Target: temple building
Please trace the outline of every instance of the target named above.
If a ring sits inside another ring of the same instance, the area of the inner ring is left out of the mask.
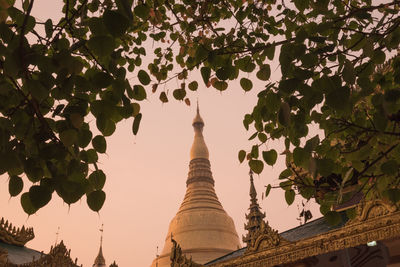
[[[252,173],[250,173],[250,202],[249,213],[246,217],[247,221],[245,227],[247,234],[243,237],[243,241],[247,246],[203,264],[197,263],[184,253],[184,247],[174,240],[171,252],[171,267],[202,267],[206,266],[215,267],[266,267],[270,266],[279,267],[335,267],[339,266],[344,267],[400,267],[400,210],[398,206],[381,200],[367,201],[363,200],[356,204],[357,217],[335,226],[329,225],[323,217],[281,233],[273,229],[264,219],[266,215],[261,212],[257,200],[257,193],[254,187]]]
[[[33,228],[17,228],[3,218],[0,221],[0,267],[83,267],[77,264],[78,259],[72,260],[69,251],[62,241],[54,246],[52,246],[48,254],[26,247],[26,243],[30,241],[35,237]],[[102,250],[102,235],[101,237],[99,253],[95,259],[93,267],[106,267],[105,261]],[[118,267],[115,261],[108,267]]]
[[[176,241],[182,248],[181,252],[185,254],[194,261],[203,264],[211,260],[232,252],[242,247],[232,219],[223,208],[215,192],[214,185],[214,181],[210,167],[209,152],[204,140],[203,133],[204,122],[200,115],[198,106],[197,113],[193,121],[193,125],[195,134],[193,144],[190,151],[190,158],[189,171],[186,183],[187,187],[183,201],[175,217],[171,220],[166,238],[164,247],[160,255],[152,263],[151,267],[167,267],[171,266],[171,251],[176,245]]]

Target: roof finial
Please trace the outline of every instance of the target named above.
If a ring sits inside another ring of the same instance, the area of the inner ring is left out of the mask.
[[[197,97],[197,114],[199,114],[199,102]]]
[[[100,245],[99,252],[97,256],[93,265],[93,267],[105,267],[105,261],[102,250],[103,235],[104,229],[104,224],[102,224],[101,228],[98,230],[101,232]]]
[[[250,210],[249,214],[246,214],[247,223],[245,224],[245,228],[247,231],[247,235],[242,237],[243,242],[247,244],[248,248],[254,241],[255,233],[260,229],[262,222],[266,215],[260,211],[260,207],[257,200],[257,193],[254,184],[253,173],[251,169],[249,173],[250,179],[250,199],[251,201],[249,209]]]
[[[257,203],[257,194],[254,184],[253,173],[251,169],[250,170],[249,174],[250,178],[250,194],[249,194],[251,198],[251,203]]]
[[[99,230],[101,232],[100,245],[101,247],[102,245],[103,239],[104,225],[103,223],[101,227]]]
[[[58,227],[56,234],[55,246],[56,246],[58,242],[58,238],[60,233],[60,227]]]

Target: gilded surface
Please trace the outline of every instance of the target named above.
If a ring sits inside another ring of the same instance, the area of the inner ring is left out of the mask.
[[[246,214],[247,223],[245,225],[245,230],[247,230],[246,236],[243,236],[243,242],[247,244],[247,248],[244,254],[252,253],[257,251],[266,250],[270,248],[277,247],[282,241],[287,243],[287,241],[282,239],[277,230],[272,229],[269,225],[264,219],[266,215],[260,211],[260,207],[258,203],[257,197],[257,193],[254,186],[253,175],[252,171],[250,171],[250,201],[249,214]]]
[[[263,220],[259,229],[255,232],[254,237],[255,235],[255,240],[253,244],[247,248],[246,253],[245,251],[246,254],[269,249],[276,247],[282,244],[286,244],[289,242],[288,241],[284,239],[279,235],[278,231],[271,228],[268,223]]]
[[[358,216],[341,228],[313,237],[295,242],[280,242],[278,246],[274,247],[266,246],[259,246],[251,253],[247,253],[243,256],[222,262],[212,264],[209,266],[218,267],[226,266],[232,267],[236,266],[241,267],[271,266],[285,264],[298,261],[306,258],[360,245],[362,245],[374,240],[382,240],[400,236],[400,212],[396,206],[389,205],[379,200],[372,202],[364,202],[359,205],[357,210]]]
[[[32,262],[25,264],[18,265],[10,263],[7,263],[3,266],[8,267],[78,267],[76,258],[74,262],[70,256],[70,249],[68,251],[62,240],[57,246],[51,248],[50,252],[46,255],[42,255],[39,259],[35,260]],[[1,251],[0,254],[1,256]]]
[[[14,226],[6,220],[6,222],[3,217],[0,221],[0,241],[1,241],[7,244],[15,245],[20,246],[24,246],[27,242],[31,240],[35,237],[34,235],[33,228],[25,228],[24,225],[21,229]]]
[[[151,267],[169,267],[171,264],[170,255],[173,244],[170,240],[173,232],[174,239],[179,243],[182,248],[182,252],[188,256],[190,255],[194,261],[202,264],[225,255],[240,248],[240,241],[233,220],[226,212],[217,197],[214,186],[214,180],[212,174],[210,162],[208,158],[208,153],[202,153],[207,150],[202,133],[204,123],[198,111],[193,123],[195,133],[195,137],[191,152],[191,157],[186,185],[187,186],[185,195],[178,212],[170,222],[164,246],[159,256],[153,260]]]

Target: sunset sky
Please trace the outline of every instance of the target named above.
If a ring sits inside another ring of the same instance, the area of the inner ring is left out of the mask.
[[[157,245],[162,250],[170,221],[177,211],[184,196],[189,162],[189,153],[194,134],[191,124],[195,113],[195,104],[197,97],[200,104],[200,113],[205,122],[204,135],[210,154],[211,167],[215,181],[216,192],[224,208],[233,219],[240,238],[244,233],[245,214],[249,206],[249,169],[246,163],[240,164],[237,155],[240,149],[249,150],[253,143],[247,140],[254,131],[247,132],[242,125],[243,116],[251,111],[256,102],[256,95],[264,86],[257,83],[252,92],[244,93],[238,82],[231,82],[226,92],[221,93],[201,85],[199,91],[189,94],[192,103],[189,107],[183,102],[173,101],[163,105],[158,99],[158,92],[154,95],[148,92],[148,99],[141,103],[143,116],[139,134],[135,137],[132,133],[132,119],[121,122],[113,136],[107,138],[107,155],[101,157],[99,165],[107,175],[105,190],[107,197],[105,205],[99,214],[92,212],[87,206],[85,197],[79,202],[69,208],[54,192],[52,202],[30,218],[23,212],[19,202],[19,197],[9,199],[8,188],[8,176],[0,176],[0,217],[5,217],[17,226],[29,226],[34,227],[36,238],[27,244],[28,247],[47,252],[56,241],[57,228],[60,227],[59,241],[62,239],[71,252],[73,258],[78,257],[78,263],[88,267],[92,265],[99,249],[100,227],[104,222],[104,236],[103,251],[108,265],[115,260],[120,267],[149,266],[156,254]],[[266,167],[261,176],[255,176],[255,180],[259,201],[271,226],[280,232],[298,226],[298,206],[302,203],[298,197],[292,206],[288,207],[284,199],[284,191],[275,188],[267,199],[261,200],[261,194],[268,183],[279,185],[277,177],[284,168],[284,156],[279,156],[277,164],[273,167]],[[62,1],[50,1],[40,0],[35,2],[33,13],[46,19],[49,15],[57,18]],[[280,154],[283,150],[283,142],[269,142],[265,149],[276,148]],[[276,64],[271,69],[275,81],[280,75]],[[313,208],[314,217],[319,216],[317,209]],[[196,72],[192,78],[198,78]],[[90,124],[95,128],[95,121]],[[29,190],[26,184],[24,190]]]

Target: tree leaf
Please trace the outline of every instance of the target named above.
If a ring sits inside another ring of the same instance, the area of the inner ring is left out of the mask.
[[[10,176],[9,185],[9,192],[11,197],[14,197],[20,194],[23,188],[23,179],[16,175],[12,175]]]
[[[96,190],[98,191],[89,192],[91,193],[87,194],[87,203],[90,209],[96,212],[98,212],[102,207],[105,201],[106,197],[106,196],[105,192],[101,190]]]
[[[213,87],[220,91],[222,91],[226,90],[228,86],[227,82],[223,81],[216,81],[213,83]]]
[[[383,173],[387,175],[396,175],[394,174],[398,172],[399,167],[398,163],[394,160],[388,160],[388,161],[383,163],[380,168]]]
[[[34,185],[33,187],[32,185],[29,191],[29,198],[34,208],[37,210],[45,206],[50,201],[52,197],[52,193],[47,187]]]
[[[246,91],[246,92],[251,90],[253,86],[253,83],[251,82],[252,81],[246,78],[241,78],[240,83],[240,84],[244,91]]]
[[[143,86],[141,85],[134,85],[133,90],[133,96],[132,94],[133,99],[138,100],[136,101],[141,101],[147,98],[147,94]]]
[[[140,82],[144,85],[148,85],[149,84],[151,80],[150,81],[150,76],[148,75],[146,71],[142,70],[139,70],[138,74],[138,78]]]
[[[263,65],[259,68],[261,69],[256,73],[256,76],[259,80],[266,81],[270,78],[271,73],[270,66],[268,65]]]
[[[192,91],[196,91],[198,89],[198,85],[197,81],[191,81],[193,82],[189,83],[188,88]]]
[[[103,17],[104,23],[107,29],[113,36],[117,36],[117,37],[121,36],[125,33],[128,28],[130,24],[128,19],[126,17],[119,13],[115,11],[107,9],[104,13]]]
[[[109,74],[101,71],[97,71],[93,76],[92,80],[92,85],[96,88],[105,88],[111,85],[113,81],[113,77]]]
[[[268,151],[263,151],[262,154],[264,160],[268,165],[272,166],[276,163],[277,157],[278,156],[276,151],[273,149],[272,149]]]
[[[266,198],[269,194],[272,187],[271,184],[268,184],[268,186],[266,186],[265,197]]]
[[[264,165],[262,161],[260,160],[250,160],[249,163],[249,165],[251,169],[254,173],[259,174],[261,173],[264,167]]]
[[[103,189],[104,185],[105,185],[106,177],[103,171],[101,170],[97,170],[93,172],[89,175],[89,180],[93,186],[96,190],[100,190]]]
[[[290,107],[288,103],[284,102],[282,102],[280,106],[280,108],[278,114],[278,119],[279,123],[283,125],[284,126],[288,126],[290,122]]]
[[[49,20],[46,20],[45,25],[45,29],[46,37],[49,38],[52,36],[53,32],[53,24],[51,19],[47,19]]]
[[[99,36],[94,36],[89,39],[87,43],[90,50],[92,50],[94,54],[101,57],[110,56],[113,51],[114,51],[115,45],[114,39],[112,37],[105,35],[97,35]]]
[[[290,169],[286,169],[280,173],[279,178],[280,179],[285,179],[289,177],[293,174],[291,170]]]
[[[295,198],[295,194],[294,190],[290,189],[291,190],[286,190],[285,193],[285,199],[287,203],[289,206],[293,203]]]
[[[310,155],[306,150],[300,147],[296,147],[293,152],[293,160],[295,165],[299,166],[303,166],[306,161],[307,163],[310,156]]]
[[[21,195],[21,205],[24,211],[29,215],[30,215],[34,214],[37,210],[33,205],[30,199],[29,194],[30,193],[26,192]]]
[[[82,125],[84,121],[84,118],[78,113],[72,113],[69,118],[70,118],[71,123],[75,128],[79,129]]]
[[[137,135],[139,128],[142,117],[142,115],[140,112],[139,114],[135,116],[133,124],[132,129],[134,135]]]
[[[81,148],[85,148],[90,142],[92,139],[92,132],[88,130],[84,129],[80,129],[80,131],[78,133],[78,144]]]
[[[139,17],[143,19],[144,20],[146,20],[149,16],[150,9],[148,5],[144,4],[138,4],[134,9],[134,14]]]
[[[300,12],[304,12],[304,10],[308,7],[309,1],[310,0],[294,0],[294,3],[296,7]]]
[[[77,136],[78,138],[77,131],[73,129],[69,129],[62,132],[61,132],[59,136],[62,143],[67,147],[69,147],[77,141]]]
[[[87,155],[88,163],[92,163],[92,164],[97,162],[98,161],[98,157],[97,153],[94,149],[90,149],[86,151]]]
[[[349,84],[351,84],[351,85],[355,83],[355,78],[356,78],[354,70],[354,68],[351,62],[347,60],[344,67],[342,74],[344,81],[345,81]]]
[[[344,86],[337,88],[326,95],[326,104],[332,108],[336,110],[342,110],[347,106],[349,97],[350,97],[350,91],[349,87],[345,86]]]
[[[160,95],[159,100],[160,98],[161,102],[165,103],[168,102],[168,98],[165,92],[161,92]]]
[[[208,84],[211,73],[211,69],[208,67],[203,67],[199,70],[201,71],[201,75],[206,86]]]
[[[96,125],[97,127],[104,136],[109,136],[113,134],[116,128],[115,124],[112,120],[108,118],[103,114],[101,114],[96,120]],[[89,141],[90,143],[90,140]]]
[[[182,89],[176,89],[173,91],[173,95],[175,99],[179,100],[183,100],[185,98],[186,94],[186,90]]]
[[[240,163],[242,163],[244,160],[246,156],[246,152],[244,150],[240,150],[238,154],[238,158]]]
[[[97,135],[97,136],[93,138],[92,143],[93,148],[98,152],[101,153],[105,153],[107,145],[104,136],[100,135]]]

